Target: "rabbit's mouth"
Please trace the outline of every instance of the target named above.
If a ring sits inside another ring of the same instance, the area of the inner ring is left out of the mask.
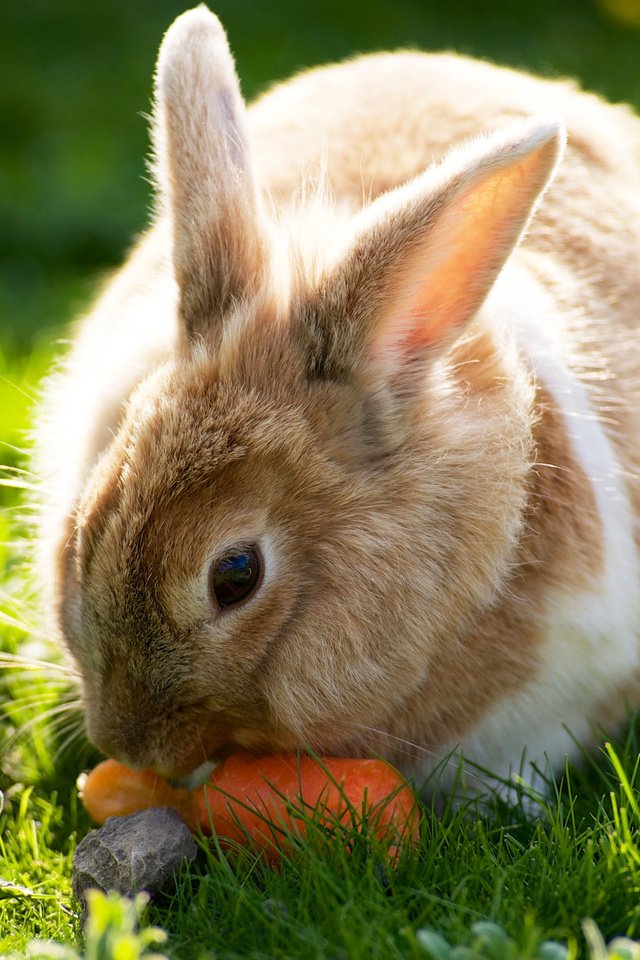
[[[303,747],[300,741],[293,735],[281,730],[266,736],[265,732],[243,727],[235,730],[232,737],[219,746],[211,753],[206,761],[187,773],[167,777],[172,786],[190,790],[196,789],[208,780],[212,771],[231,755],[238,752],[248,752],[254,755],[260,755],[294,751]]]
[[[168,779],[172,786],[179,788],[191,790],[196,789],[208,780],[213,770],[225,761],[227,757],[238,752],[248,752],[254,755],[281,752],[289,752],[299,747],[297,739],[292,736],[286,736],[281,730],[279,735],[265,736],[264,732],[246,728],[237,728],[232,736],[221,743],[216,744],[215,748],[208,754],[208,759],[188,772],[182,772],[172,775],[158,771]]]

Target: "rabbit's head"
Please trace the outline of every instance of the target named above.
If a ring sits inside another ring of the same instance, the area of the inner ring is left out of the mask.
[[[441,694],[430,682],[431,664],[446,651],[455,672],[457,638],[464,623],[491,603],[509,569],[521,527],[530,457],[531,386],[504,331],[490,325],[482,303],[518,239],[556,162],[561,136],[557,123],[543,119],[519,121],[506,131],[466,145],[415,180],[375,200],[346,223],[335,213],[335,235],[316,240],[311,209],[303,230],[272,213],[254,170],[241,95],[224,33],[214,16],[201,7],[180,17],[167,34],[159,56],[155,112],[156,167],[162,213],[171,223],[173,268],[178,289],[176,356],[149,376],[131,397],[121,427],[89,477],[62,560],[62,622],[66,641],[83,677],[89,735],[104,751],[131,763],[180,777],[228,748],[289,749],[304,742],[323,752],[358,752],[410,697],[424,689],[425,711]]]

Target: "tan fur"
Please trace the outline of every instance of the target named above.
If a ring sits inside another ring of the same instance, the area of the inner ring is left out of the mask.
[[[536,444],[533,467],[528,482],[528,502],[524,531],[511,578],[505,584],[503,602],[490,608],[468,631],[462,641],[466,655],[462,660],[457,651],[445,648],[433,660],[428,683],[440,692],[428,718],[418,701],[429,692],[420,690],[399,715],[389,717],[389,732],[415,743],[417,757],[424,746],[436,750],[438,745],[461,737],[497,698],[509,691],[516,691],[536,668],[541,652],[537,613],[544,608],[547,596],[559,580],[577,589],[590,588],[601,569],[601,533],[590,483],[576,463],[567,442],[566,432],[543,388],[539,386],[536,399],[539,418],[534,435]],[[380,749],[390,749],[382,735]],[[575,509],[576,500],[580,503],[580,511]]]
[[[245,116],[223,31],[203,7],[176,21],[159,58],[155,136],[159,218],[81,328],[69,364],[51,385],[41,445],[46,498],[43,526],[45,563],[56,563],[60,627],[83,676],[89,734],[106,752],[180,776],[214,754],[231,748],[290,749],[303,742],[327,753],[381,751],[410,770],[427,768],[419,758],[462,742],[501,704],[529,689],[563,632],[573,598],[602,595],[611,560],[598,493],[573,433],[572,415],[543,376],[548,357],[527,335],[521,313],[554,336],[556,317],[563,337],[560,377],[574,377],[619,460],[615,469],[634,507],[635,538],[640,545],[637,312],[640,301],[640,124],[623,108],[613,108],[565,83],[550,83],[456,56],[407,53],[372,56],[309,72],[261,97]],[[258,543],[265,558],[265,580],[248,603],[220,612],[208,596],[207,570],[231,546]],[[559,114],[569,127],[568,148],[522,245],[509,257],[555,166],[562,135],[551,120],[523,121],[438,160],[464,139],[533,113]],[[593,664],[592,718],[609,701]],[[592,656],[577,640],[575,658]],[[487,295],[499,274],[500,296]]]

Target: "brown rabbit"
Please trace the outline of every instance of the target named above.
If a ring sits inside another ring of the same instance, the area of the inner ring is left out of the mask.
[[[231,749],[286,750],[306,744],[323,754],[382,753],[420,780],[452,749],[505,778],[523,759],[557,764],[600,724],[618,722],[637,697],[640,656],[639,494],[640,123],[627,111],[580,92],[571,83],[549,82],[453,55],[382,54],[310,71],[270,91],[246,111],[224,32],[215,16],[202,6],[179,17],[164,39],[158,61],[154,126],[158,217],[82,324],[65,368],[50,381],[38,452],[43,476],[42,553],[62,636],[82,677],[88,733],[100,749],[133,765],[180,777]]]

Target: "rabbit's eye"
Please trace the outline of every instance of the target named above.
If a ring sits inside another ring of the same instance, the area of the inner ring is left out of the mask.
[[[220,608],[227,608],[238,604],[247,599],[256,588],[261,578],[262,568],[260,557],[257,550],[252,547],[231,552],[215,562],[212,566],[210,574],[210,590]]]

